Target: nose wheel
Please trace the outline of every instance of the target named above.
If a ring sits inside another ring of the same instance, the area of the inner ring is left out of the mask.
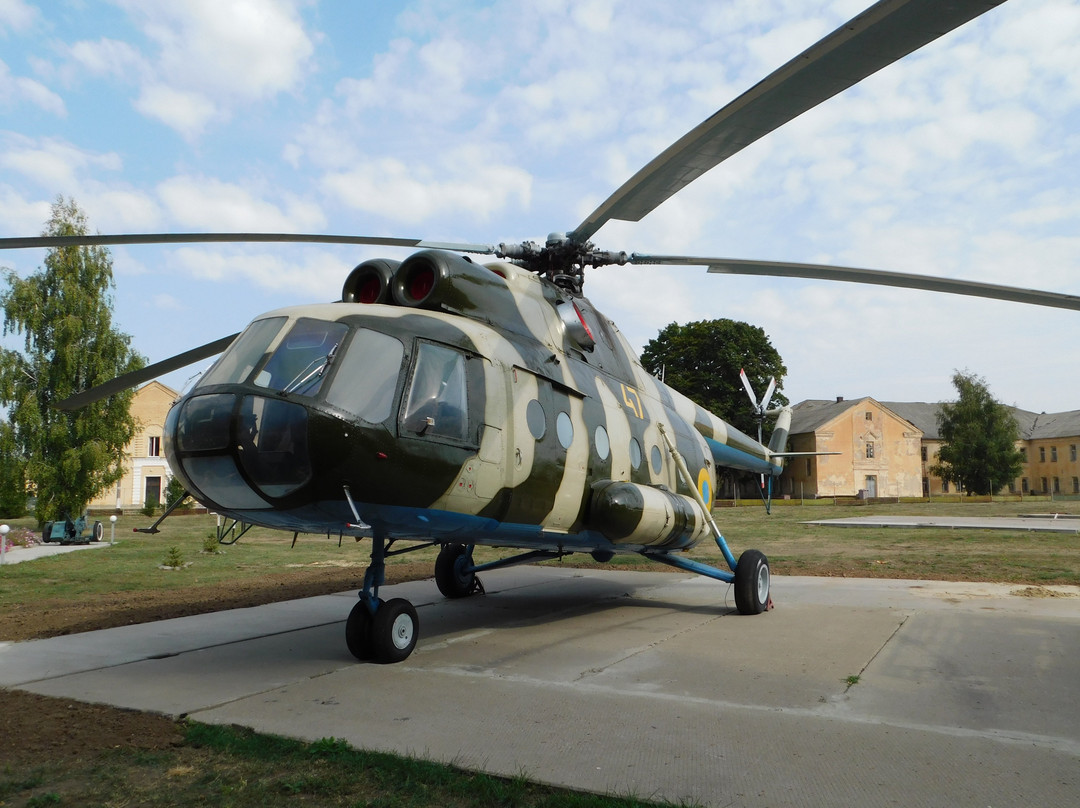
[[[345,632],[348,649],[359,660],[385,664],[401,662],[411,656],[419,637],[419,622],[416,608],[408,601],[399,597],[386,601],[378,597],[378,589],[385,579],[386,538],[377,534],[373,539],[371,562],[364,576],[364,587],[346,622]]]
[[[415,607],[406,599],[396,598],[385,602],[376,598],[376,611],[372,613],[370,604],[362,599],[355,604],[346,623],[346,643],[351,653],[359,660],[387,664],[402,662],[410,656],[416,645],[419,635],[419,621]]]

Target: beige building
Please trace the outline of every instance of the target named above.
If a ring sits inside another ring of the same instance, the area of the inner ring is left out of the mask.
[[[794,406],[788,446],[791,452],[835,452],[839,454],[792,458],[780,479],[779,489],[774,494],[803,498],[843,496],[888,497],[919,497],[922,493],[922,466],[920,461],[923,431],[884,404],[868,397],[850,401],[806,401]]]
[[[149,499],[163,505],[167,483],[172,475],[162,451],[162,438],[166,416],[173,402],[179,397],[179,393],[154,380],[136,391],[130,410],[137,423],[136,434],[125,450],[124,475],[114,488],[102,494],[90,503],[89,507],[98,510],[108,509],[127,510],[143,508]]]
[[[777,494],[808,498],[840,496],[895,497],[932,497],[956,492],[955,488],[930,472],[942,443],[937,420],[939,405],[919,402],[879,402],[867,397],[846,401],[841,397],[834,401],[808,400],[795,405],[788,446],[790,451],[821,452],[838,451],[840,455],[791,459],[781,478]],[[998,493],[1008,493],[1065,496],[1080,495],[1080,411],[1038,414],[1010,407],[1018,423],[1021,438],[1016,445],[1026,459],[1020,476]]]

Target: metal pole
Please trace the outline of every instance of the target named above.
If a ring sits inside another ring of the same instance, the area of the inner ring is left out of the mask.
[[[5,564],[6,548],[7,538],[10,528],[7,524],[2,524],[0,527],[0,565]]]
[[[117,519],[116,514],[110,516],[111,527],[110,546],[115,545],[115,527]]]

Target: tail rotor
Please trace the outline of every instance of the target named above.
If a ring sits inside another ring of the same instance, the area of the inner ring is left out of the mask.
[[[754,392],[751,384],[744,369],[740,369],[740,378],[752,405],[757,425],[757,437],[759,444],[763,442],[763,423],[776,388],[776,377],[770,377],[767,387],[762,397],[759,401]],[[768,486],[768,491],[766,495],[766,484],[765,475],[761,473],[760,478],[761,495],[766,504],[766,511],[769,512],[771,501],[771,477]]]

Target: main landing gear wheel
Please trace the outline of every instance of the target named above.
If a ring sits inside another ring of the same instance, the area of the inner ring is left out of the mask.
[[[408,600],[396,598],[381,604],[373,618],[370,637],[374,661],[381,663],[395,663],[405,660],[415,648],[419,633],[419,622],[416,610]]]
[[[770,573],[768,563],[764,554],[757,550],[747,550],[739,557],[734,574],[734,584],[736,608],[740,614],[747,615],[760,614],[768,608],[770,601]]]
[[[96,521],[93,526],[92,533],[92,540],[95,542],[101,542],[103,535],[103,526],[100,521]]]
[[[446,544],[441,549],[435,564],[435,578],[438,589],[447,598],[463,598],[481,590],[478,579],[474,572],[464,571],[472,565],[472,559],[465,546],[460,544]]]

